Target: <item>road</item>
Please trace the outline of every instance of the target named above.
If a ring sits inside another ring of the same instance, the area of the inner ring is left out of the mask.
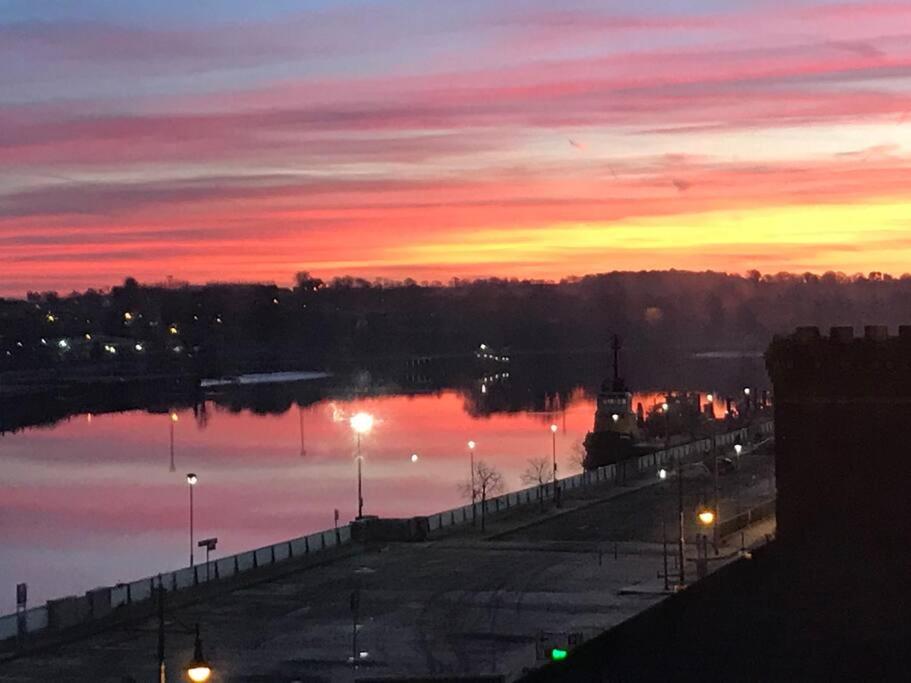
[[[509,680],[536,664],[536,639],[542,630],[557,633],[580,632],[587,638],[635,614],[664,597],[657,573],[662,567],[661,524],[676,519],[676,482],[642,482],[631,488],[599,486],[568,497],[564,510],[513,510],[492,522],[485,537],[468,529],[424,543],[390,544],[190,605],[167,615],[168,680],[184,680],[178,671],[192,656],[191,626],[200,624],[206,654],[218,672],[217,680],[237,682],[350,681],[373,676],[501,673]],[[156,681],[156,621],[148,620],[0,665],[0,681]],[[744,457],[742,469],[723,478],[723,515],[767,497],[771,457],[756,455]],[[350,664],[353,619],[349,599],[356,589],[360,595],[357,651],[365,653],[356,670]],[[686,507],[693,511],[712,484],[687,481]],[[711,564],[716,565],[735,555],[740,536]],[[775,528],[771,522],[749,531],[749,541]]]

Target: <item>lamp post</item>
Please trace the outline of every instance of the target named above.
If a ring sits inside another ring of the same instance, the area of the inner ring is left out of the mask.
[[[363,514],[362,473],[361,435],[369,433],[373,427],[374,417],[368,413],[360,412],[351,417],[350,421],[350,425],[356,435],[357,443],[357,452],[356,456],[357,464],[358,494],[358,519],[362,518]]]
[[[707,564],[708,560],[707,549],[707,538],[704,532],[700,536],[701,545],[698,564],[697,565],[697,571],[699,578],[703,578],[707,572]],[[715,521],[715,516],[712,510],[703,506],[697,516],[699,522],[705,528],[713,525]]]
[[[476,500],[475,481],[474,455],[474,451],[477,444],[474,440],[470,440],[467,445],[468,445],[470,457],[470,481],[472,502],[473,506]]]
[[[211,666],[203,655],[198,622],[195,626],[194,654],[192,659],[188,664],[185,671],[188,678],[195,683],[204,683],[210,679],[212,672]],[[164,603],[165,591],[159,575],[159,584],[157,588],[158,636],[157,654],[158,662],[158,683],[166,683],[165,642],[165,622]],[[191,632],[180,621],[176,620],[183,633]]]
[[[170,452],[170,461],[169,472],[176,472],[175,457],[174,459],[175,451],[175,424],[179,421],[179,417],[176,411],[172,410],[169,413]]]
[[[552,436],[552,449],[553,481],[553,496],[555,504],[558,508],[560,506],[559,495],[559,489],[557,479],[556,445],[556,434],[559,427],[555,424],[551,424],[550,429]]]
[[[198,481],[198,476],[194,473],[188,473],[186,477],[189,489],[189,523],[190,545],[190,567],[194,567],[194,513],[193,490]]]
[[[212,671],[207,661],[203,656],[202,647],[199,630],[199,626],[197,623],[195,629],[194,654],[192,660],[188,665],[186,671],[188,678],[195,683],[204,683],[210,679]]]

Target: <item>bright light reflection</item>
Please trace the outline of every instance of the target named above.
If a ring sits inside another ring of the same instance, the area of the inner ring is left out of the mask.
[[[364,434],[368,433],[372,430],[374,423],[374,418],[370,413],[360,412],[350,418],[350,426],[357,434]]]

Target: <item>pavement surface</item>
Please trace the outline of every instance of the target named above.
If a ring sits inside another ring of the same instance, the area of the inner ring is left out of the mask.
[[[529,507],[492,518],[484,534],[469,527],[424,543],[390,543],[169,611],[166,617],[168,681],[187,680],[182,672],[193,653],[192,626],[199,623],[206,655],[216,671],[211,680],[245,683],[280,682],[353,681],[377,677],[501,674],[509,681],[541,663],[539,640],[563,645],[571,632],[588,639],[664,598],[662,529],[667,528],[670,572],[675,571],[677,496],[676,481],[648,480],[624,487],[606,485],[572,492],[561,509]],[[157,620],[149,619],[0,664],[0,682],[51,681],[157,681]],[[742,456],[740,469],[721,478],[721,515],[731,515],[771,497],[772,456],[753,454]],[[710,478],[686,480],[687,538],[696,539],[695,511],[701,502],[711,503],[713,486]],[[738,558],[742,539],[739,533],[714,551],[709,547],[709,570]],[[774,519],[749,527],[742,540],[747,546],[774,532]],[[687,543],[687,579],[695,579],[696,543]],[[355,644],[351,595],[356,590],[359,597]],[[352,651],[356,653],[358,667],[351,665]]]

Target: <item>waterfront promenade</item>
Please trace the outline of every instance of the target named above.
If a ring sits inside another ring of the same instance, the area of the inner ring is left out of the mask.
[[[206,652],[221,681],[351,681],[373,677],[500,674],[510,681],[540,663],[540,643],[560,645],[573,633],[587,639],[663,599],[662,522],[666,522],[672,537],[676,510],[676,486],[647,477],[627,487],[604,483],[568,492],[563,510],[527,505],[491,517],[485,535],[467,525],[440,530],[425,542],[348,546],[322,557],[231,586],[227,585],[168,606],[166,614],[166,656],[169,680],[183,680],[181,671],[193,654],[192,626],[199,623]],[[157,619],[147,617],[1,663],[0,681],[92,680],[113,682],[157,680]],[[722,478],[722,519],[727,519],[770,498],[772,457],[768,455],[745,454],[739,470]],[[711,480],[687,480],[685,510],[694,511],[711,493]],[[736,559],[742,541],[738,532],[711,558],[710,569]],[[743,543],[759,542],[775,528],[772,519],[746,529]],[[351,666],[353,617],[350,596],[358,594],[357,645],[358,668]],[[695,578],[696,544],[688,545],[688,578]],[[690,514],[687,536],[696,539],[695,514]]]

